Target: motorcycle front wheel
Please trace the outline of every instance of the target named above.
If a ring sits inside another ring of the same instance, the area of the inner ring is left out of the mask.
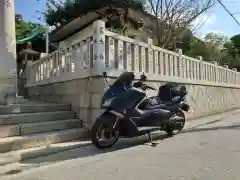
[[[173,136],[181,132],[183,129],[185,125],[185,115],[183,111],[180,110],[174,114],[170,119],[169,121],[170,121],[168,126],[167,127],[165,131],[166,131],[169,136]],[[175,117],[173,116],[178,116],[184,119],[182,120],[181,125],[182,126],[178,126],[180,127],[176,129],[172,128],[171,123],[171,118]]]
[[[113,129],[113,121],[111,120],[108,121],[106,120],[97,119],[92,128],[91,133],[91,140],[93,145],[98,148],[101,149],[109,148],[115,144],[119,138],[120,134],[119,132],[119,128],[117,127]]]

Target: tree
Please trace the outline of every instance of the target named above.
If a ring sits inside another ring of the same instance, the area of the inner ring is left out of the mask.
[[[190,56],[194,57],[198,56],[202,56],[205,61],[210,61],[208,62],[216,61],[220,65],[228,65],[229,68],[236,68],[240,70],[240,40],[240,36],[236,35],[230,39],[225,36],[218,33],[214,33],[213,32],[209,33],[205,36],[204,41],[198,39],[192,40],[188,49],[185,53]]]
[[[206,45],[206,43],[204,41],[193,36],[189,39],[189,42],[187,43],[185,43],[185,45],[183,49],[183,53],[188,56],[193,57],[202,56],[204,61],[209,61],[210,57],[208,56],[210,56],[210,52]]]
[[[219,65],[220,64],[224,64],[225,62],[226,56],[227,58],[227,53],[224,48],[224,44],[225,44],[229,41],[227,37],[220,34],[211,32],[206,35],[204,39],[205,41],[206,46],[209,52],[209,57],[208,61],[217,61]]]
[[[227,45],[225,46],[229,48],[226,49],[228,49],[230,54],[235,58],[240,55],[240,34],[236,35],[230,38],[231,41],[229,45],[228,43],[228,47]]]
[[[39,28],[41,27],[42,29],[42,25],[34,23],[29,22],[25,22],[22,17],[22,15],[18,14],[15,15],[16,32],[16,38],[17,40],[25,38],[31,35],[33,30],[37,29],[35,28]]]
[[[226,43],[225,43],[223,48],[226,53],[227,53],[228,57],[229,58],[225,59],[225,64],[226,64],[231,68],[237,68],[238,71],[240,71],[240,35],[236,35],[232,37],[229,39],[231,40]]]
[[[197,38],[193,36],[189,38],[189,43],[186,43],[187,46],[184,46],[183,50],[184,54],[185,54],[192,57],[201,56],[204,58],[202,59],[209,62],[216,61],[217,61],[218,64],[223,65],[229,65],[230,62],[232,62],[232,56],[230,56],[229,51],[231,46],[232,46],[229,39],[225,36],[217,33],[210,32],[205,36],[203,40]]]
[[[155,22],[154,26],[157,38],[158,45],[164,48],[169,46],[173,46],[172,43],[175,43],[176,39],[180,38],[186,29],[188,27],[201,15],[211,8],[214,4],[214,0],[200,0],[202,1],[196,0],[148,0],[148,11],[154,16]]]

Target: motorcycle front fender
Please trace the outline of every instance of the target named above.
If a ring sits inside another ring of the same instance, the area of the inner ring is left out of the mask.
[[[132,137],[136,135],[137,133],[137,126],[131,119],[127,118],[119,118],[114,112],[110,111],[105,111],[98,117],[96,121],[106,124],[109,124],[112,128],[116,128],[114,127],[118,126],[120,131],[120,135],[126,137]]]
[[[97,119],[98,120],[100,120],[104,123],[112,121],[116,121],[116,120],[118,117],[114,112],[110,111],[106,111],[102,113]]]
[[[118,122],[117,122],[119,118],[113,114],[108,111],[106,111],[102,113],[96,120],[94,124],[103,124],[109,126],[109,128],[114,128]]]

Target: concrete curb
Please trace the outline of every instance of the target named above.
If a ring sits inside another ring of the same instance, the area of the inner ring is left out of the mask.
[[[66,143],[52,144],[48,146],[44,146],[35,148],[31,148],[23,150],[16,151],[11,153],[6,153],[2,155],[0,155],[0,166],[4,166],[5,165],[14,163],[30,159],[51,155],[62,152],[77,148],[88,146],[92,143],[88,141],[80,141],[78,142],[72,142]]]

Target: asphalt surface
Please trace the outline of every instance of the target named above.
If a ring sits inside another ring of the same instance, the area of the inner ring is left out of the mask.
[[[151,147],[146,138],[139,138],[119,141],[113,148],[103,151],[96,149],[92,146],[87,147],[56,154],[51,156],[30,160],[26,163],[34,165],[38,167],[8,177],[5,179],[20,180],[240,180],[240,114],[236,115],[231,115],[226,118],[217,120],[207,124],[198,126],[197,128],[186,130],[182,133],[172,138],[166,138],[162,135],[157,147]],[[0,178],[3,180],[6,178]]]

